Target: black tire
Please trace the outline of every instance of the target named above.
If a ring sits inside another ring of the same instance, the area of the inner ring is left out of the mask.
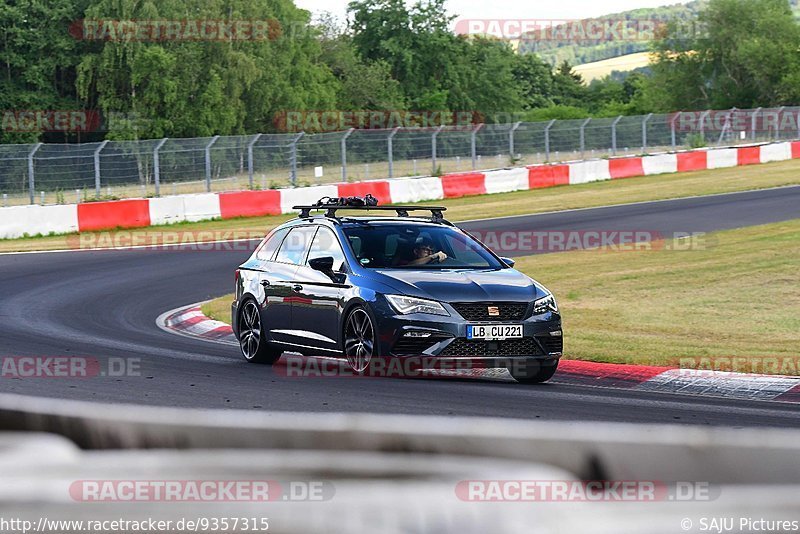
[[[247,299],[242,303],[237,317],[240,349],[245,359],[251,363],[272,365],[279,360],[282,354],[282,350],[271,346],[264,339],[261,318],[257,303],[252,299]]]
[[[518,382],[524,384],[534,384],[546,382],[554,376],[558,366],[558,360],[552,362],[543,362],[539,360],[528,360],[514,365],[510,365],[508,369],[513,378]]]
[[[344,322],[343,337],[343,355],[352,369],[357,373],[362,373],[367,369],[374,354],[377,340],[373,320],[368,310],[362,306],[355,306],[348,314]]]

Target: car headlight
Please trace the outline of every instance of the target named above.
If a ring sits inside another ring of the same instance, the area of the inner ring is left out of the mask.
[[[549,312],[558,313],[558,308],[557,303],[553,295],[549,293],[549,295],[539,299],[534,302],[533,314],[538,315],[543,314]]]
[[[396,295],[386,295],[387,300],[396,311],[401,314],[422,313],[440,315],[450,315],[439,302],[430,300],[412,297]]]

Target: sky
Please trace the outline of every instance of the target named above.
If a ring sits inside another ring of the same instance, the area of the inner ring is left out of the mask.
[[[547,20],[580,19],[599,16],[644,7],[653,7],[681,3],[675,0],[515,0],[448,0],[447,4],[450,12],[460,18],[481,19],[543,19]],[[329,11],[339,18],[344,19],[349,0],[294,0],[299,7],[315,12]]]

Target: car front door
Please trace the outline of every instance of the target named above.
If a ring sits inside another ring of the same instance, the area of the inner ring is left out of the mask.
[[[305,345],[322,350],[322,354],[340,351],[339,341],[340,315],[343,308],[345,293],[348,287],[347,280],[347,263],[340,243],[335,233],[327,227],[320,227],[312,241],[307,258],[295,273],[296,284],[292,312],[292,329]],[[319,270],[320,263],[325,263],[328,258],[333,260],[330,269]]]

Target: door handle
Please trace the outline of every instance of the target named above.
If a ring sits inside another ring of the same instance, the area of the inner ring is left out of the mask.
[[[292,287],[293,291],[298,292],[302,291],[303,287],[302,285],[298,284],[294,284]]]

